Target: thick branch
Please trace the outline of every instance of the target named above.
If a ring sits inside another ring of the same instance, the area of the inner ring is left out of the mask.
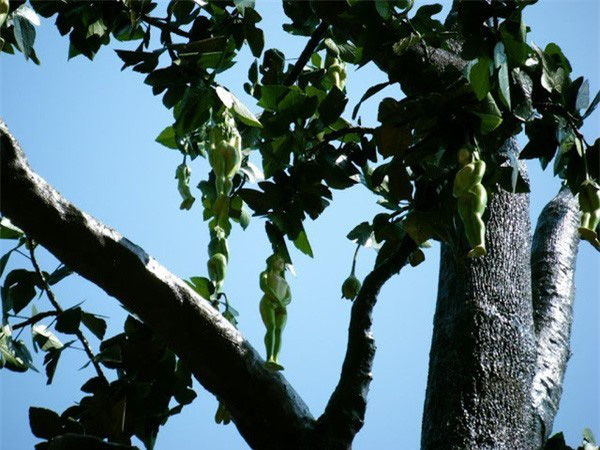
[[[402,242],[398,250],[389,258],[373,270],[365,279],[362,287],[352,307],[347,348],[339,382],[328,403],[324,413],[318,420],[318,430],[329,436],[325,440],[328,449],[349,448],[355,435],[363,426],[369,387],[372,377],[371,373],[376,347],[371,331],[373,309],[376,303],[379,292],[384,283],[400,270],[406,263],[409,256],[417,247],[413,240],[406,236]]]
[[[312,428],[313,420],[307,407],[282,375],[267,370],[261,357],[234,327],[183,282],[133,243],[71,204],[45,181],[31,170],[19,145],[0,119],[0,211],[65,264],[119,300],[125,308],[138,316],[168,343],[171,349],[189,366],[200,383],[225,403],[242,435],[254,449],[302,448],[308,431]]]
[[[574,274],[579,238],[577,230],[580,215],[577,201],[568,189],[563,189],[555,198],[546,205],[539,217],[533,240],[531,260],[534,319],[537,341],[537,359],[532,391],[532,398],[535,418],[536,436],[536,448],[540,448],[549,436],[559,405],[565,371],[570,354],[570,335],[573,316],[573,305],[575,294]]]
[[[329,26],[326,22],[322,21],[315,30],[295,64],[290,72],[284,81],[284,85],[289,86],[295,82],[319,44],[322,38]]]

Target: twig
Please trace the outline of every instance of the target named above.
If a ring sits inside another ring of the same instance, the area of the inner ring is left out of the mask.
[[[289,86],[293,84],[301,73],[303,69],[320,42],[320,41],[327,30],[329,26],[326,22],[321,22],[312,35],[291,71],[284,81],[284,86]]]
[[[343,128],[328,134],[324,137],[322,141],[310,149],[308,156],[313,156],[319,152],[325,145],[331,142],[339,139],[349,134],[353,134],[353,133],[362,135],[369,134],[374,134],[376,130],[375,128],[361,127],[349,127],[347,128]]]
[[[176,35],[190,39],[193,38],[191,34],[175,26],[173,26],[168,22],[162,23],[160,19],[145,15],[142,15],[141,18],[143,21],[164,31],[167,31]]]
[[[64,310],[58,302],[45,277],[36,259],[34,252],[34,244],[31,238],[27,237],[27,240],[30,254],[30,258],[34,269],[41,281],[43,289],[46,293],[50,302],[56,311],[57,315],[63,312]],[[96,371],[98,376],[104,381],[108,382],[99,364],[95,359],[95,357],[87,340],[79,328],[75,333],[75,334],[82,345],[85,351]]]
[[[162,31],[167,49],[169,55],[172,61],[174,62],[178,59],[176,54],[172,47],[173,42],[172,44],[171,31],[167,28],[162,30]],[[170,25],[172,14],[171,16],[171,12],[169,12],[166,19],[166,23]]]
[[[22,322],[16,324],[12,326],[13,331],[14,330],[19,329],[34,324],[43,319],[47,317],[54,316],[58,315],[59,313],[55,311],[47,311],[45,312],[39,313]]]

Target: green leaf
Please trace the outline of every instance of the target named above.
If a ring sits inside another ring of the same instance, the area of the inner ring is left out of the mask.
[[[279,228],[268,220],[265,224],[265,229],[268,238],[272,246],[273,252],[279,254],[286,262],[290,266],[291,266],[290,270],[294,270],[293,269],[291,258],[283,235]]]
[[[106,321],[96,315],[83,311],[81,311],[81,323],[87,327],[98,339],[103,340],[107,327]]]
[[[259,100],[258,105],[264,109],[272,111],[277,111],[279,102],[285,97],[288,92],[290,92],[290,88],[286,86],[278,85],[265,85],[261,87],[261,96]]]
[[[81,320],[81,308],[77,307],[73,308],[69,308],[58,315],[55,327],[57,331],[67,334],[75,334],[79,329],[80,324]]]
[[[343,112],[348,101],[344,93],[335,85],[329,92],[324,100],[318,107],[319,115],[324,124],[327,125],[331,124],[339,118]]]
[[[263,126],[253,113],[239,100],[232,94],[233,100],[233,110],[236,114],[239,120],[245,124],[252,127],[262,128]]]
[[[62,347],[58,349],[54,348],[49,349],[44,357],[44,361],[45,371],[47,378],[46,384],[48,385],[52,384],[53,379],[56,372],[57,366],[61,355],[63,351],[71,345],[74,341],[70,341]]]
[[[73,274],[73,271],[66,266],[62,265],[51,274],[47,277],[46,281],[47,281],[49,285],[54,285],[61,281],[65,278]]]
[[[12,371],[19,372],[23,372],[30,368],[38,372],[33,365],[31,355],[22,341],[16,341],[12,339],[11,333],[11,329],[9,325],[5,325],[1,328],[0,335],[0,369],[5,368]]]
[[[311,257],[314,257],[313,252],[307,237],[305,230],[302,230],[293,242],[296,247],[303,253]]]
[[[18,228],[12,224],[8,218],[4,217],[0,220],[0,239],[20,239],[24,235],[23,231]]]
[[[218,86],[215,92],[226,108],[232,109],[240,121],[247,125],[254,127],[262,128],[262,124],[258,120],[254,114],[232,93],[220,86]]]
[[[600,91],[599,91],[594,98],[592,102],[588,108],[585,112],[582,117],[582,119],[586,119],[589,115],[591,115],[596,108],[600,102]]]
[[[22,17],[29,21],[32,25],[37,26],[41,25],[40,19],[36,13],[32,8],[25,4],[23,4],[17,8],[13,13]]]
[[[217,96],[221,101],[225,107],[225,108],[230,109],[233,107],[234,103],[234,97],[232,93],[231,93],[223,87],[221,86],[217,86],[215,90]]]
[[[353,110],[352,115],[353,121],[356,117],[362,103],[385,88],[391,85],[391,82],[387,81],[375,85],[370,87],[363,95]]]
[[[578,110],[582,110],[589,107],[589,82],[586,78],[583,83],[579,89],[576,100],[575,108]]]
[[[173,149],[178,149],[175,132],[172,126],[168,126],[161,132],[155,140],[157,142],[168,148]]]
[[[402,227],[413,240],[419,245],[423,244],[431,238],[440,240],[444,240],[447,234],[446,230],[448,226],[438,212],[413,211],[402,221]]]
[[[43,351],[48,351],[51,349],[60,349],[64,346],[60,340],[50,331],[46,325],[41,324],[37,324],[32,326],[32,336],[35,348],[36,344]]]
[[[61,428],[62,428],[60,416],[55,412],[49,409],[34,407],[29,407],[29,421],[32,432],[36,437],[49,440],[61,433]]]
[[[14,15],[13,18],[15,42],[20,51],[24,54],[25,58],[28,59],[34,55],[33,46],[35,40],[36,32],[34,27],[29,20],[20,15]]]
[[[0,259],[0,277],[1,277],[7,264],[7,263],[12,252],[12,250],[4,254]]]
[[[241,226],[244,231],[248,227],[251,220],[251,215],[247,207],[244,205],[241,210],[240,215],[239,222]]]
[[[495,66],[498,70],[498,76],[500,100],[509,109],[511,109],[510,89],[508,67],[504,44],[502,42],[498,42],[494,49],[494,62]]]
[[[98,20],[89,25],[88,25],[87,29],[86,38],[90,38],[96,36],[100,38],[103,37],[106,32],[107,28],[102,19],[98,19]]]
[[[12,308],[15,313],[19,313],[23,309],[29,304],[36,294],[35,286],[39,279],[36,273],[22,269],[15,269],[8,274],[4,282],[4,286],[2,292],[3,298],[4,310],[7,311]]]
[[[365,246],[371,238],[373,232],[373,228],[370,223],[365,221],[361,223],[354,228],[348,233],[347,238],[350,240],[355,242],[360,245]]]
[[[185,282],[204,299],[209,299],[214,292],[214,287],[211,281],[204,277],[191,277],[190,280]]]
[[[481,100],[485,98],[490,89],[490,61],[486,58],[480,58],[471,68],[469,75],[469,81],[473,90],[476,95],[478,100]]]
[[[497,128],[502,122],[502,117],[500,117],[495,115],[489,114],[478,113],[477,115],[480,119],[480,129],[483,134],[487,134]]]
[[[247,8],[252,8],[252,10],[255,6],[255,0],[233,0],[233,2],[235,6],[242,15],[244,15],[246,7]]]
[[[391,17],[392,7],[390,4],[389,0],[375,0],[375,6],[377,11],[381,17],[385,19],[389,19]]]

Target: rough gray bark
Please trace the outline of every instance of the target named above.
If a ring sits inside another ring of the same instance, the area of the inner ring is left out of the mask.
[[[327,405],[324,413],[318,420],[317,429],[320,434],[326,435],[327,449],[344,449],[349,448],[356,434],[363,426],[367,403],[367,397],[372,375],[371,371],[376,349],[375,342],[371,332],[372,314],[381,287],[406,264],[408,257],[417,247],[412,239],[405,237],[402,241],[398,250],[387,260],[375,268],[365,279],[362,287],[353,305],[349,329],[349,335],[347,349],[339,381]]]
[[[241,434],[253,448],[262,449],[292,448],[289,443],[302,447],[314,423],[308,408],[281,374],[264,369],[262,358],[233,326],[185,284],[137,246],[113,230],[76,208],[29,168],[22,151],[2,121],[0,121],[1,212],[65,264],[119,300],[127,310],[135,314],[164,339],[176,354],[186,362],[199,382],[227,405]]]
[[[532,448],[530,388],[532,384],[535,353],[533,315],[531,297],[529,194],[512,194],[497,188],[491,194],[488,210],[486,241],[488,256],[473,260],[465,258],[467,251],[464,243],[452,250],[447,244],[442,247],[437,306],[435,316],[421,440],[423,449],[497,449]],[[507,141],[502,151],[519,152],[514,141]]]
[[[552,201],[548,203],[540,215],[533,239],[531,261],[534,318],[537,341],[537,360],[532,392],[535,434],[535,448],[539,448],[547,439],[552,429],[553,421],[558,410],[564,376],[570,353],[570,335],[573,316],[573,304],[575,296],[575,265],[579,240],[578,227],[580,216],[577,200],[568,189],[563,189]]]

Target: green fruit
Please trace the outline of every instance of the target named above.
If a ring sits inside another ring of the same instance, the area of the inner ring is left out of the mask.
[[[227,265],[227,258],[221,253],[217,253],[209,258],[207,265],[208,273],[210,280],[218,284],[222,284],[225,278]]]
[[[208,247],[208,251],[209,257],[211,257],[219,253],[224,255],[227,260],[229,255],[227,240],[223,238],[215,237],[210,240]]]
[[[228,217],[229,211],[229,206],[230,200],[227,195],[220,194],[214,202],[212,210],[214,217],[220,218],[224,217]]]
[[[354,274],[351,274],[344,282],[342,286],[342,297],[350,300],[354,300],[358,294],[361,287],[361,282],[356,278]]]

